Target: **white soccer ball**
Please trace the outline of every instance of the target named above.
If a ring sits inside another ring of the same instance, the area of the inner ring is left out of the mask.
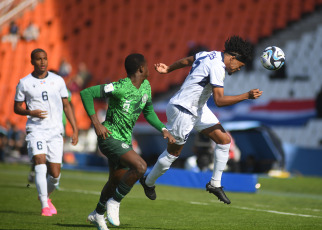
[[[281,68],[284,65],[285,61],[285,55],[283,51],[279,47],[273,46],[269,46],[271,47],[267,47],[263,52],[261,56],[261,62],[264,68],[268,69],[269,70],[277,70]]]

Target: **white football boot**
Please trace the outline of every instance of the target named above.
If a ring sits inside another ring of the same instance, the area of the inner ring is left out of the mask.
[[[120,224],[119,215],[119,211],[120,203],[116,201],[112,198],[110,198],[107,202],[106,204],[107,208],[107,218],[110,223],[115,226],[119,226]]]
[[[101,215],[96,212],[96,210],[95,210],[89,214],[87,218],[87,222],[88,221],[96,226],[98,230],[109,230],[106,224],[105,220],[104,215]]]

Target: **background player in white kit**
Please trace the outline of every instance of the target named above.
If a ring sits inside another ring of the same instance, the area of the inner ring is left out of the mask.
[[[21,79],[16,89],[14,108],[14,112],[20,115],[27,115],[28,118],[26,126],[26,130],[27,134],[26,139],[28,146],[28,153],[35,164],[35,182],[42,208],[41,214],[44,216],[51,216],[58,212],[48,197],[59,183],[63,151],[63,129],[62,116],[64,111],[73,129],[72,144],[76,145],[78,141],[78,130],[74,116],[69,102],[67,89],[63,78],[53,73],[47,71],[48,62],[47,57],[47,53],[41,49],[36,49],[31,52],[31,64],[35,67],[32,73]],[[48,178],[45,177],[48,172]],[[26,106],[22,106],[25,102]]]
[[[207,106],[208,99],[212,94],[215,104],[219,107],[232,105],[241,101],[249,99],[256,99],[262,95],[262,91],[255,89],[243,94],[234,96],[228,96],[224,95],[224,86],[225,70],[230,75],[240,70],[251,57],[252,53],[252,45],[238,36],[233,36],[226,40],[224,52],[213,51],[211,52],[200,52],[195,55],[181,59],[169,66],[161,63],[155,65],[156,71],[162,74],[170,73],[171,71],[188,66],[192,66],[190,71],[179,91],[171,98],[167,107],[166,111],[168,123],[167,128],[171,134],[176,138],[176,144],[168,143],[168,147],[159,157],[151,172],[146,176],[141,178],[140,181],[148,198],[152,200],[156,199],[155,186],[156,180],[168,170],[173,162],[178,158],[183,147],[189,135],[193,128],[207,136],[215,142],[216,146],[214,152],[214,168],[212,177],[210,181],[206,186],[206,190],[217,196],[220,201],[229,204],[231,203],[223,191],[221,184],[221,177],[228,160],[231,139],[222,126],[217,118]]]

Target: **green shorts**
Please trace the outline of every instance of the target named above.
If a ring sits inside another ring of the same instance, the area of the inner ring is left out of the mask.
[[[126,167],[121,165],[120,162],[120,157],[124,154],[132,150],[132,146],[125,143],[112,137],[105,138],[107,139],[98,138],[98,145],[101,152],[107,157],[110,162],[114,167],[114,169],[121,168],[126,168]]]

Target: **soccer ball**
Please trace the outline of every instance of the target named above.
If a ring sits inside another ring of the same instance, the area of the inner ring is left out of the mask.
[[[268,69],[269,70],[277,70],[281,68],[284,65],[285,61],[285,55],[283,51],[279,47],[273,46],[269,46],[271,47],[267,47],[263,52],[261,56],[261,62],[264,68]]]

